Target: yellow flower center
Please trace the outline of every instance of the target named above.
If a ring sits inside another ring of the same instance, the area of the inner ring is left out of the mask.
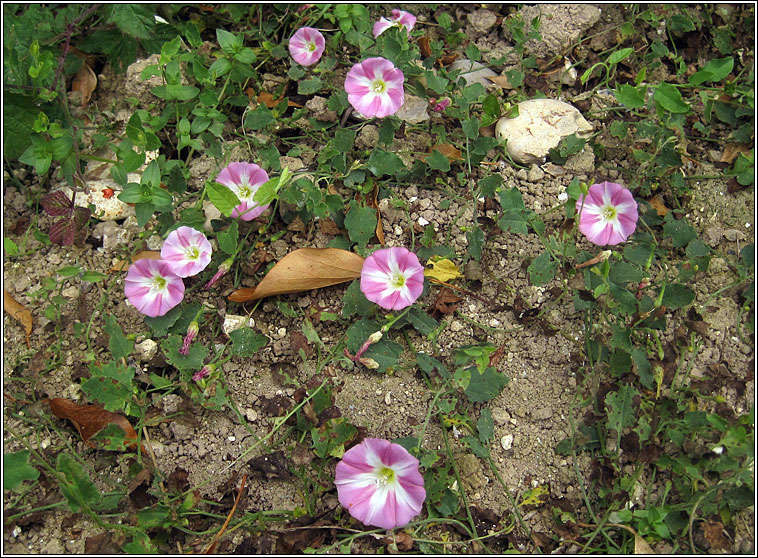
[[[381,80],[377,80],[373,82],[372,87],[373,91],[378,94],[384,93],[387,87],[385,82]]]
[[[192,246],[187,249],[186,254],[187,258],[190,259],[198,259],[200,255],[200,252],[198,248],[194,246]]]
[[[164,290],[166,287],[167,282],[166,279],[160,276],[154,276],[153,279],[153,288],[157,290]]]
[[[377,474],[377,481],[382,487],[395,482],[395,474],[394,470],[388,467],[383,466]]]
[[[604,218],[604,219],[609,220],[607,221],[614,220],[616,217],[617,213],[616,209],[612,206],[607,206],[603,208],[601,213]]]
[[[306,47],[309,52],[314,52],[316,49],[317,48],[315,43],[311,42],[309,43],[307,43]]]
[[[390,282],[391,285],[396,288],[401,288],[405,285],[406,281],[405,277],[401,273],[397,272],[392,275]]]
[[[252,194],[252,189],[248,184],[244,184],[239,186],[238,193],[238,198],[242,199],[246,199],[250,197]]]

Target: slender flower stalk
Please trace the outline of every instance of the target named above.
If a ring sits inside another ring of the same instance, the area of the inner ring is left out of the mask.
[[[393,8],[391,17],[389,19],[384,17],[374,24],[372,31],[375,39],[385,31],[390,28],[393,27],[405,28],[410,39],[411,30],[412,30],[417,20],[416,16],[408,12],[396,9]]]
[[[268,204],[261,206],[253,200],[253,196],[260,186],[268,180],[268,174],[255,163],[235,162],[230,164],[221,171],[216,179],[217,182],[231,189],[242,202],[233,210],[231,216],[235,218],[240,217],[245,221],[249,221],[259,216],[267,208]]]
[[[309,27],[302,27],[296,31],[294,35],[290,38],[288,48],[293,59],[299,64],[303,66],[308,66],[314,64],[319,61],[325,49],[325,40],[323,36],[317,29]]]
[[[587,238],[591,242],[599,246],[610,245],[615,245],[625,241],[635,231],[638,218],[637,204],[630,191],[621,185],[607,181],[590,186],[586,195],[581,195],[576,204],[576,208],[579,213],[579,229]]]
[[[206,290],[210,289],[217,281],[231,269],[234,260],[233,256],[221,263],[216,273],[211,279],[203,288]]]
[[[367,525],[388,529],[405,526],[411,519],[420,513],[426,496],[423,477],[419,471],[419,461],[400,445],[382,439],[366,438],[359,444],[346,451],[336,469],[335,480],[340,504],[347,509],[350,515]]]
[[[199,325],[197,321],[192,321],[189,326],[181,348],[180,347],[179,353],[182,355],[187,356],[189,353],[190,344],[199,332]]]
[[[410,306],[422,293],[424,280],[423,269],[416,255],[403,247],[393,247],[378,250],[369,256],[364,262],[361,273],[360,288],[364,295],[371,301],[388,310],[399,310]]]
[[[374,57],[354,65],[347,74],[345,82],[345,90],[348,94],[348,100],[355,110],[366,117],[377,117],[381,118],[395,113],[404,104],[404,76],[401,70],[397,69],[391,61],[380,57]]]
[[[126,298],[142,313],[151,317],[163,316],[183,300],[185,288],[182,279],[173,272],[170,264],[162,260],[140,259],[131,265],[124,280]]]
[[[205,269],[211,260],[212,248],[209,241],[203,233],[191,227],[181,226],[171,232],[166,239],[161,250],[161,259],[169,264],[173,272],[180,277],[187,277],[195,275]]]

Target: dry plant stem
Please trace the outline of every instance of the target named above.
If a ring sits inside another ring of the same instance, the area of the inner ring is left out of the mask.
[[[210,545],[205,550],[204,554],[209,554],[214,551],[219,539],[226,529],[234,514],[246,484],[247,474],[244,474],[242,479],[240,488],[236,497],[232,508],[219,532],[214,537],[214,539]]]
[[[431,277],[426,277],[429,281],[463,293],[487,304],[491,304],[491,302],[468,290],[463,288],[454,286],[450,284],[436,279]]]
[[[157,464],[154,453],[152,447],[149,435],[148,436],[147,428],[143,425],[142,432],[143,436],[144,436],[147,447],[154,469],[154,470],[158,470]],[[164,486],[162,480],[158,482],[163,494],[167,493]]]

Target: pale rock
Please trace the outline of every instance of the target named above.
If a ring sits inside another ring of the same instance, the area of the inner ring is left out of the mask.
[[[566,171],[578,175],[584,174],[588,175],[595,171],[595,157],[594,152],[589,145],[585,145],[581,151],[569,157],[563,165]]]
[[[61,292],[62,296],[66,298],[73,299],[78,298],[80,293],[79,288],[73,285],[68,287]]]
[[[448,73],[457,70],[461,72],[460,77],[463,77],[467,85],[475,83],[479,83],[486,87],[494,84],[487,78],[499,75],[489,68],[480,63],[466,59],[460,59],[453,62],[448,69]]]
[[[497,15],[492,11],[484,9],[479,9],[467,15],[468,22],[475,33],[479,35],[487,33],[492,27],[494,27],[497,21]]]
[[[552,99],[532,99],[518,103],[519,115],[514,118],[503,117],[496,123],[496,138],[507,140],[506,150],[513,159],[522,164],[542,164],[551,149],[556,148],[564,137],[575,134],[579,137],[587,137],[592,131],[592,126],[575,107],[567,103]]]
[[[203,202],[203,211],[205,215],[206,219],[204,223],[203,228],[206,232],[211,233],[213,232],[211,221],[220,219],[224,216],[211,201],[207,200]]]
[[[530,182],[535,183],[539,181],[543,178],[545,174],[539,166],[533,164],[529,170],[527,174],[527,180]]]
[[[252,317],[237,315],[227,314],[224,319],[222,328],[225,334],[227,335],[236,330],[246,327],[252,328],[255,322]]]
[[[368,124],[361,129],[357,136],[355,144],[358,149],[374,149],[378,146],[379,136],[378,127],[374,125]]]
[[[410,124],[417,124],[430,119],[430,117],[427,111],[428,103],[426,100],[413,95],[405,94],[404,98],[404,102],[395,114],[396,117]]]
[[[512,449],[513,445],[514,437],[512,434],[506,434],[508,435],[504,435],[501,439],[501,445],[503,449],[507,451]]]
[[[535,17],[539,17],[540,22],[539,33],[541,37],[539,41],[531,39],[524,44],[526,52],[534,55],[538,58],[550,58],[563,52],[577,41],[583,33],[595,24],[600,18],[601,10],[593,5],[585,4],[559,4],[547,3],[522,7],[519,12],[528,30],[531,22]],[[505,34],[510,35],[504,20],[503,27]]]
[[[138,359],[142,362],[146,362],[151,360],[152,358],[156,356],[158,349],[158,343],[151,339],[146,339],[143,341],[135,345],[136,354]]]

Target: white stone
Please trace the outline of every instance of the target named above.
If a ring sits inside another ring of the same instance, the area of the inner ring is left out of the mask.
[[[508,435],[504,435],[501,439],[501,445],[505,451],[512,449],[514,438],[515,437],[511,434],[506,434]]]
[[[516,161],[523,164],[543,164],[550,149],[557,147],[562,139],[572,134],[586,138],[592,131],[592,126],[575,107],[567,103],[552,99],[532,99],[518,103],[519,115],[514,118],[503,117],[496,123],[496,137],[507,140],[506,148],[510,156]]]
[[[224,319],[222,328],[225,334],[228,335],[233,331],[246,327],[252,328],[254,325],[254,320],[252,317],[237,315],[227,314]]]
[[[479,83],[486,87],[494,83],[487,78],[499,75],[489,68],[480,63],[466,59],[460,59],[453,62],[448,68],[448,73],[457,70],[461,71],[460,77],[463,77],[467,85],[474,83]]]
[[[395,114],[400,119],[411,124],[416,124],[431,119],[427,111],[428,103],[425,99],[411,95],[405,93],[404,102]]]
[[[145,362],[151,360],[157,353],[158,349],[158,345],[153,339],[147,339],[137,344],[136,343],[135,348],[137,355],[137,357],[140,361]]]

